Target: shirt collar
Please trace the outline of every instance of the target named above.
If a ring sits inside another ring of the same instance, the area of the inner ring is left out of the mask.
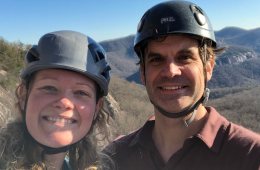
[[[212,107],[206,107],[208,113],[207,118],[207,119],[204,125],[200,131],[196,134],[193,136],[195,136],[205,143],[208,147],[210,149],[215,152],[219,152],[224,137],[225,137],[226,130],[229,124],[229,122],[222,116]],[[145,147],[151,148],[149,147],[154,144],[152,138],[152,130],[154,126],[155,121],[151,117],[144,125],[141,129],[136,132],[136,135],[130,143],[129,146],[133,146],[137,144],[138,143]]]
[[[222,116],[212,107],[207,107],[208,115],[207,119],[204,125],[197,135],[194,136],[196,136],[204,142],[212,151],[217,152],[220,150],[221,144],[225,136],[226,130],[229,124],[229,122]]]

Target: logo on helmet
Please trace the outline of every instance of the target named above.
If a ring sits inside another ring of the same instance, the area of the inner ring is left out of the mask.
[[[175,18],[171,16],[169,17],[167,17],[161,18],[160,23],[161,21],[161,24],[169,23],[170,22],[174,22],[175,20]]]

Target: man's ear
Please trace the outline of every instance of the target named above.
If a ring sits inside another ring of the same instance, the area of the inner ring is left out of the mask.
[[[145,75],[144,66],[142,65],[140,65],[139,73],[140,75],[140,79],[142,84],[145,85],[145,77],[144,73]]]
[[[210,80],[213,74],[213,72],[215,64],[215,60],[211,57],[207,62],[206,64],[206,68],[207,80],[208,82]]]

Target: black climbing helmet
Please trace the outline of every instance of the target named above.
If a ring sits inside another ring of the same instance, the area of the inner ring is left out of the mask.
[[[21,73],[21,78],[27,81],[33,73],[39,70],[52,68],[56,68],[70,70],[80,73],[92,79],[100,86],[101,96],[107,95],[108,91],[108,86],[110,79],[110,67],[107,61],[106,55],[103,48],[90,37],[78,32],[70,31],[57,31],[55,32],[47,33],[41,37],[37,45],[32,46],[27,53],[25,57],[26,67]]]
[[[204,11],[200,7],[193,3],[186,1],[168,1],[166,2],[160,3],[147,10],[139,22],[136,35],[135,34],[134,47],[135,51],[140,58],[141,55],[142,45],[149,39],[156,37],[168,35],[173,34],[178,34],[191,35],[197,37],[202,40],[202,39],[206,39],[211,41],[213,47],[216,47],[216,42],[214,32],[209,19]]]

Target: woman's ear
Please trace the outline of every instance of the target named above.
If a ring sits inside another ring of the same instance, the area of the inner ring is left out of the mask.
[[[27,107],[25,106],[26,104],[26,100],[29,100],[25,98],[29,97],[28,91],[25,86],[20,86],[19,93],[18,103],[20,108],[20,110],[25,112],[25,110],[23,110]]]
[[[103,105],[104,99],[103,97],[100,97],[96,105],[95,112],[93,118],[94,121],[96,119],[99,112]]]
[[[25,108],[25,100],[23,99],[19,99],[18,103],[19,101],[19,106],[22,111],[26,111],[24,110]]]

